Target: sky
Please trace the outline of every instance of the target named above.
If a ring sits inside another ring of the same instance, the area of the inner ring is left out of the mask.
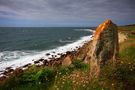
[[[110,19],[115,23],[119,25],[134,24],[135,24],[135,0],[0,0],[0,27],[39,27],[66,26],[96,26],[102,22],[107,19]]]

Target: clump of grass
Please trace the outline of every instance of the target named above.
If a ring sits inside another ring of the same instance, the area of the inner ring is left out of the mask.
[[[44,88],[45,89],[49,88],[49,86],[53,85],[55,79],[54,79],[56,74],[56,70],[54,68],[48,67],[41,67],[39,68],[34,65],[32,66],[27,70],[25,71],[24,72],[22,75],[18,76],[14,76],[10,78],[7,82],[5,86],[1,87],[5,89],[9,89],[13,88],[13,90],[28,89],[33,87],[34,86],[36,88],[40,89]]]
[[[69,68],[70,67],[66,67],[62,66],[58,68],[58,72],[60,75],[64,75],[70,73],[71,72]]]
[[[20,81],[25,82],[39,82],[40,81],[41,82],[45,82],[50,80],[54,78],[51,78],[55,76],[55,70],[52,68],[45,67],[47,68],[42,68],[38,70],[32,71],[28,71],[24,73],[20,79],[23,79]]]
[[[36,81],[37,80],[42,81],[42,82],[47,81],[48,81],[52,80],[55,75],[55,71],[51,68],[46,68],[42,69],[36,73],[34,77]]]
[[[59,74],[64,75],[70,73],[75,70],[77,69],[85,71],[88,71],[89,67],[89,65],[85,63],[81,60],[74,60],[71,65],[67,66],[69,67],[61,66],[58,68],[58,73],[61,73]]]
[[[74,68],[86,71],[89,70],[89,66],[90,68],[89,64],[84,63],[83,61],[78,59],[79,60],[74,60],[73,62]]]

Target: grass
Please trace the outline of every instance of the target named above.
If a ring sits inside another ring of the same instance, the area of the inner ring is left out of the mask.
[[[88,74],[89,68],[88,64],[83,63],[81,60],[74,60],[72,64],[68,67],[63,67],[60,69],[59,70],[56,76],[55,77],[55,82],[53,86],[50,90],[57,90],[55,89],[64,90],[73,90],[71,89],[79,90],[86,89],[87,84],[89,83],[88,76],[89,76]]]
[[[83,69],[81,70],[85,71],[89,70],[90,66],[89,65],[84,63],[80,60],[74,60],[73,63],[75,69]]]
[[[72,88],[73,88],[74,84],[72,81],[73,77],[77,78],[76,79],[77,81],[78,77],[78,76],[76,77],[77,76],[72,76],[72,75],[77,73],[80,75],[89,70],[89,66],[81,61],[82,60],[75,60],[71,65],[67,67],[62,66],[55,68],[57,67],[39,67],[41,68],[34,66],[36,65],[32,65],[29,69],[25,71],[19,76],[14,76],[10,78],[7,82],[6,86],[1,87],[0,89],[5,89],[22,90],[32,90],[30,89],[34,90],[43,89],[47,90],[51,88],[55,90],[56,90],[56,86],[60,88],[58,89],[64,90],[62,89],[67,90],[68,90]],[[83,72],[82,73],[78,73],[78,70],[79,72]]]
[[[9,89],[18,90],[29,90],[33,89],[31,90],[36,90],[44,88],[44,89],[48,89],[48,87],[49,87],[53,84],[55,75],[56,75],[55,69],[53,68],[47,67],[43,67],[39,68],[35,67],[32,66],[32,67],[25,71],[24,72],[22,75],[18,76],[13,76],[9,79],[5,85],[6,86],[1,87],[0,90],[2,89],[3,90],[7,89],[11,90]]]

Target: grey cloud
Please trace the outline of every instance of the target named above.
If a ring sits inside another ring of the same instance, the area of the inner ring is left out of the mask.
[[[131,19],[131,20],[135,19],[135,0],[0,0],[0,18],[9,18],[22,19],[26,19],[35,20],[33,19],[40,20],[78,20],[87,21],[91,20],[102,19],[111,18],[115,20],[120,19]]]

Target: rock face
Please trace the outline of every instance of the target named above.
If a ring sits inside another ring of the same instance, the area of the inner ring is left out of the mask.
[[[92,55],[96,58],[95,59],[100,61],[100,64],[104,65],[107,61],[111,59],[114,60],[115,60],[118,53],[118,47],[119,49],[118,44],[118,35],[117,26],[114,24],[113,24],[111,20],[106,20],[104,23],[100,24],[96,30],[94,37],[93,44],[95,48],[92,49],[94,49],[92,54],[94,54]]]
[[[102,67],[109,62],[115,60],[117,56],[119,47],[118,46],[118,34],[117,27],[111,20],[107,20],[98,26],[94,35],[93,41],[91,47],[91,49],[87,54],[86,60],[87,58],[90,62],[91,68],[91,72],[97,74],[99,73],[101,67]]]

